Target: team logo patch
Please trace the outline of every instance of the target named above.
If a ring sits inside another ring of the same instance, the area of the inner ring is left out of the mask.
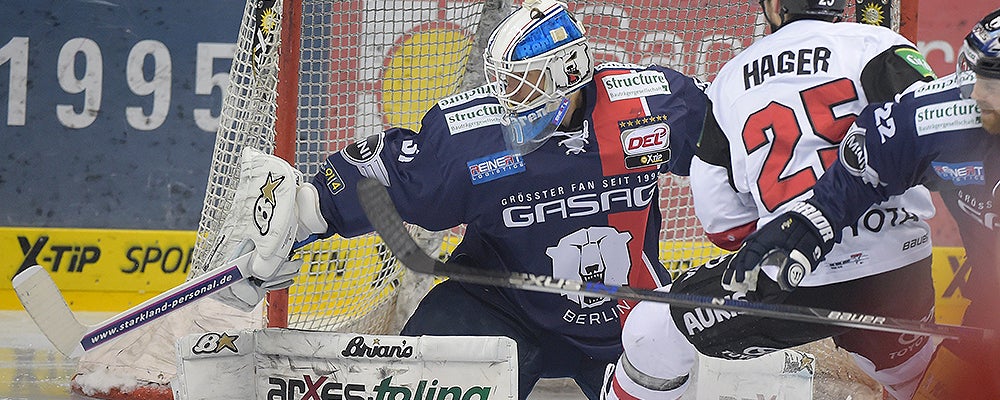
[[[342,155],[347,162],[357,167],[362,176],[378,179],[385,186],[390,186],[387,169],[380,156],[384,146],[384,131],[378,134],[369,136],[366,138],[344,148],[341,152]]]
[[[553,274],[555,278],[610,285],[627,285],[627,274],[630,257],[627,244],[632,238],[629,232],[619,232],[616,228],[598,226],[580,229],[560,239],[557,245],[546,249],[546,254],[553,260]],[[598,297],[575,294],[563,294],[566,298],[584,308],[591,308],[599,306],[611,300],[607,297]]]
[[[525,163],[521,156],[510,151],[504,151],[470,161],[467,163],[472,182],[475,185],[488,182],[525,171]]]
[[[342,191],[345,185],[339,174],[331,162],[327,160],[322,170],[324,175],[327,189],[329,190],[331,194],[335,195]]]
[[[369,136],[364,139],[346,147],[342,152],[345,159],[355,165],[361,165],[369,163],[376,159],[384,146],[384,133],[380,132],[379,134]]]
[[[906,47],[895,49],[894,53],[905,61],[919,73],[925,77],[937,78],[931,67],[922,54],[914,49]]]
[[[954,131],[977,128],[981,127],[981,111],[973,100],[957,100],[948,102],[933,104],[917,108],[914,114],[914,122],[918,136],[948,131]]]
[[[637,98],[654,95],[671,94],[669,83],[666,77],[662,72],[656,71],[641,71],[622,74],[608,75],[601,78],[608,95],[610,101]]]
[[[849,132],[840,145],[840,153],[839,155],[841,162],[850,173],[856,176],[860,176],[867,167],[867,162],[868,158],[865,143],[865,131],[860,129]]]
[[[656,115],[618,122],[621,133],[621,140],[625,156],[626,168],[632,169],[645,167],[660,164],[669,160],[670,156],[669,142],[670,130],[666,115]]]
[[[931,164],[936,174],[941,178],[945,180],[950,181],[957,186],[974,185],[985,185],[985,173],[982,161],[972,161],[974,162],[956,163],[931,162]]]

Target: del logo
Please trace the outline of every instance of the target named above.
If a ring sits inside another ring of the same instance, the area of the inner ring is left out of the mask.
[[[932,166],[936,174],[941,178],[945,180],[950,181],[957,186],[972,185],[985,185],[985,176],[983,164],[980,160],[975,162],[957,163],[953,163],[931,162]]]
[[[365,338],[361,336],[356,336],[349,342],[347,347],[341,352],[342,356],[347,357],[387,358],[409,358],[413,356],[413,346],[406,346],[406,340],[402,340],[401,345],[380,345],[381,338],[374,338],[371,345],[365,344]]]
[[[288,379],[276,377],[268,377],[268,383],[270,387],[267,394],[267,399],[286,400],[305,400],[309,399],[324,400],[488,400],[492,388],[488,386],[474,386],[467,388],[456,386],[439,386],[438,379],[426,380],[421,380],[415,385],[411,383],[401,384],[395,387],[392,383],[393,375],[382,379],[378,385],[374,387],[374,397],[367,395],[368,391],[365,384],[335,382],[328,376],[322,376],[316,377],[304,374],[303,379]]]
[[[661,163],[669,160],[669,141],[670,129],[665,115],[656,115],[618,122],[621,133],[621,140],[625,156],[626,168],[638,168]]]
[[[467,163],[472,182],[475,185],[488,182],[525,171],[525,163],[521,156],[510,151],[504,151],[470,161]]]

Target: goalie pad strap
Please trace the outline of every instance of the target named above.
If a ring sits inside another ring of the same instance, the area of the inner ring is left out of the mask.
[[[657,391],[668,391],[679,388],[687,382],[689,378],[689,374],[673,378],[666,379],[654,377],[643,373],[632,365],[624,352],[621,357],[623,372],[635,383],[647,389]]]

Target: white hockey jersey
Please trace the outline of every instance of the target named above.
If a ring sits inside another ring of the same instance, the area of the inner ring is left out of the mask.
[[[790,23],[744,50],[722,68],[707,92],[713,104],[691,171],[691,186],[697,216],[714,242],[731,241],[738,247],[746,235],[785,211],[791,203],[810,197],[813,184],[836,159],[838,145],[862,108],[870,102],[889,100],[915,81],[933,79],[933,73],[909,41],[888,29],[860,24],[802,20]],[[926,220],[935,214],[928,190],[918,187],[869,209],[856,224],[841,231],[843,239],[801,286],[815,286],[855,279],[895,269],[930,256],[931,248]],[[773,278],[777,271],[764,269]]]

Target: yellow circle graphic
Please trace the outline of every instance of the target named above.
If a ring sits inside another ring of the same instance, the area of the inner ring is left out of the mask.
[[[383,75],[381,96],[384,121],[388,126],[401,127],[417,130],[423,114],[437,101],[454,93],[461,83],[472,44],[468,37],[459,31],[447,29],[429,29],[413,33],[400,42],[392,49]]]

